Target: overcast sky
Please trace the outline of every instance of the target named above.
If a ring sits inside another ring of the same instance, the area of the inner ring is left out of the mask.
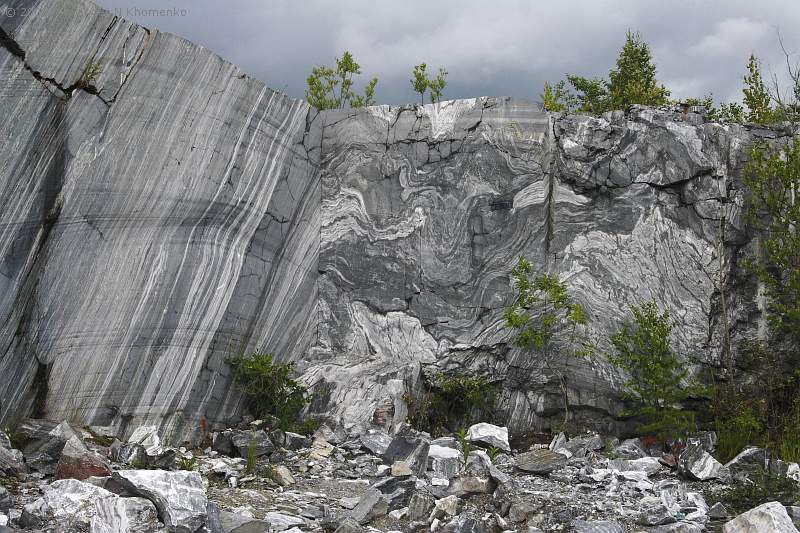
[[[604,77],[614,63],[628,28],[639,31],[652,48],[660,80],[671,89],[674,97],[700,96],[712,92],[717,100],[740,100],[742,76],[751,51],[761,58],[764,71],[784,72],[786,66],[775,31],[779,29],[790,52],[800,52],[800,0],[551,0],[547,2],[528,0],[98,0],[102,7],[122,9],[123,16],[147,26],[176,34],[203,45],[236,64],[271,87],[296,97],[303,97],[306,76],[314,65],[331,64],[343,50],[350,50],[362,67],[362,85],[369,75],[380,79],[376,92],[378,103],[403,103],[416,101],[409,80],[413,65],[424,61],[434,69],[444,65],[449,72],[445,98],[505,95],[536,99],[545,80],[559,80],[567,73]],[[124,15],[130,9],[169,8],[186,11],[184,16],[153,17]]]

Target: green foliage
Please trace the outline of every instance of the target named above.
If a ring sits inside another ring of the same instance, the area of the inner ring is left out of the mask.
[[[292,427],[292,431],[299,434],[307,436],[312,434],[321,426],[321,421],[317,419],[311,418],[307,418],[295,423]]]
[[[582,306],[574,302],[568,292],[566,283],[547,273],[534,275],[531,263],[521,256],[511,273],[518,294],[516,299],[504,312],[506,326],[515,332],[514,343],[522,349],[536,351],[545,368],[558,378],[564,397],[564,423],[569,419],[569,408],[565,376],[561,371],[554,368],[553,363],[558,353],[553,349],[552,342],[555,337],[569,345],[571,356],[587,356],[593,354],[593,348],[578,331],[587,325],[587,316]]]
[[[743,181],[751,194],[751,202],[747,221],[763,234],[761,244],[762,254],[748,264],[765,288],[768,299],[768,313],[771,329],[776,333],[790,334],[795,340],[800,341],[800,230],[800,200],[800,136],[777,150],[770,149],[766,144],[758,143],[751,148],[748,161],[743,172]]]
[[[611,336],[611,341],[617,353],[607,356],[610,362],[627,373],[631,377],[624,383],[628,399],[636,402],[639,406],[635,414],[647,420],[639,429],[643,435],[654,435],[662,440],[685,437],[690,432],[696,429],[695,413],[682,408],[681,404],[691,396],[702,393],[701,387],[693,383],[685,387],[681,384],[687,377],[688,373],[671,349],[669,342],[672,325],[668,311],[661,313],[656,303],[652,301],[639,306],[632,306],[633,323],[626,323],[621,330]]]
[[[428,88],[428,79],[426,73],[427,65],[426,63],[422,63],[413,67],[411,82],[412,87],[416,93],[420,94],[420,103],[424,105],[424,95]]]
[[[492,462],[493,464],[496,458],[501,452],[502,451],[498,448],[493,446],[487,449],[487,454]]]
[[[300,417],[302,410],[311,400],[306,387],[291,377],[294,371],[294,363],[279,363],[274,361],[272,355],[257,352],[248,357],[238,356],[227,359],[232,371],[233,381],[238,390],[243,393],[248,411],[259,419],[274,418],[277,423],[277,429],[293,431],[301,426]]]
[[[543,109],[547,111],[556,112],[563,112],[567,110],[569,103],[569,94],[565,86],[565,81],[561,80],[552,86],[549,82],[545,82],[543,92],[539,95],[542,102]]]
[[[567,79],[577,94],[571,96],[566,99],[569,109],[582,113],[597,115],[607,111],[611,110],[608,88],[608,82],[602,78],[587,78],[575,75],[567,75]]]
[[[616,62],[616,68],[610,71],[608,84],[609,104],[611,109],[625,109],[634,104],[653,106],[664,105],[668,103],[669,91],[656,80],[656,68],[652,61],[652,56],[648,44],[642,40],[639,34],[628,31],[626,35],[626,40]]]
[[[746,447],[760,442],[762,438],[764,427],[754,410],[744,402],[737,402],[737,404],[729,404],[726,410],[727,414],[723,416],[718,416],[715,420],[715,428],[718,438],[716,450],[717,459],[722,463],[726,463],[732,459]]]
[[[724,504],[729,511],[737,515],[747,511],[764,503],[772,501],[777,501],[785,505],[796,505],[800,498],[800,485],[794,479],[773,473],[766,469],[758,469],[745,479],[738,479],[730,486],[724,489],[711,492],[708,496],[709,504],[720,502]]]
[[[336,69],[325,66],[314,67],[307,79],[306,101],[310,104],[320,110],[350,107],[355,108],[373,105],[375,101],[374,94],[378,79],[374,77],[366,84],[363,95],[356,94],[353,89],[353,76],[361,73],[361,68],[349,51],[345,51],[341,58],[335,58]]]
[[[771,107],[771,98],[761,75],[759,63],[756,57],[751,54],[747,64],[748,74],[744,76],[743,101],[748,110],[745,117],[747,121],[762,124],[769,124],[779,120],[779,114]]]
[[[468,433],[466,429],[462,427],[456,433],[456,437],[460,444],[462,453],[463,465],[463,469],[468,465],[469,457],[471,450],[471,443],[468,438]]]
[[[102,73],[102,67],[100,63],[93,60],[89,60],[86,65],[78,82],[78,86],[85,89],[94,83],[99,75]]]
[[[735,102],[729,103],[722,103],[718,109],[712,109],[709,115],[708,120],[726,123],[741,123],[745,122],[745,112],[743,106]]]
[[[419,397],[415,398],[410,395],[404,397],[409,409],[409,423],[414,427],[438,436],[448,433],[460,424],[480,420],[493,419],[496,396],[496,386],[481,376],[458,375],[450,376],[438,374],[435,379]]]
[[[251,474],[254,472],[257,465],[256,448],[256,442],[251,442],[248,446],[247,450],[246,465],[244,471],[245,474]]]
[[[738,364],[749,378],[718,394],[714,404],[715,426],[720,438],[720,448],[723,458],[730,458],[747,445],[756,445],[767,448],[786,461],[800,461],[800,355],[797,348],[800,338],[800,233],[800,206],[797,201],[797,192],[800,188],[800,142],[796,139],[774,149],[763,143],[757,143],[750,149],[749,160],[743,171],[743,182],[750,193],[747,220],[760,236],[760,252],[742,262],[757,278],[764,290],[770,337],[764,341],[739,345]],[[749,94],[750,119],[767,120],[769,101],[758,77],[751,75],[750,82],[754,88]],[[751,72],[757,72],[757,64],[751,56]]]
[[[761,343],[749,343],[739,347],[739,366],[748,374],[748,379],[734,388],[718,389],[713,405],[715,429],[719,438],[718,449],[721,460],[729,460],[747,446],[758,446],[771,450],[775,456],[788,461],[800,461],[800,369],[795,369],[797,362],[796,354],[789,354]]]
[[[178,468],[181,470],[193,471],[197,469],[198,463],[198,458],[196,457],[186,458],[188,457],[180,457],[178,463]]]
[[[627,31],[625,42],[617,58],[615,68],[610,70],[608,78],[588,78],[576,75],[566,75],[574,93],[567,91],[563,81],[552,86],[547,82],[541,96],[545,109],[555,111],[574,111],[596,115],[608,111],[626,109],[635,104],[654,106],[669,104],[669,91],[656,80],[656,69],[649,46],[638,33]]]
[[[515,331],[515,345],[525,349],[534,349],[543,353],[546,364],[552,363],[551,340],[559,334],[565,334],[573,347],[578,343],[577,327],[586,325],[587,321],[586,313],[581,305],[572,301],[565,282],[561,281],[556,277],[548,274],[533,275],[533,268],[530,262],[521,256],[511,273],[518,293],[516,300],[504,311],[505,325]],[[585,351],[573,350],[573,355],[586,355]],[[584,344],[583,348],[588,348],[588,344]]]
[[[426,91],[429,91],[431,103],[435,103],[441,100],[442,94],[446,84],[446,77],[448,73],[444,68],[440,68],[435,78],[429,78],[427,74],[427,63],[422,63],[413,67],[411,82],[412,87],[416,93],[420,94],[420,103],[424,105],[424,96]]]

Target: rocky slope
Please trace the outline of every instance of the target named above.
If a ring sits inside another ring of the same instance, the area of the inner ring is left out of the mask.
[[[27,419],[13,437],[22,450],[13,449],[0,431],[0,533],[22,530],[61,533],[87,531],[93,533],[265,533],[274,531],[331,533],[402,532],[478,533],[568,531],[579,533],[700,533],[704,531],[798,533],[800,485],[792,495],[773,495],[745,504],[718,491],[757,478],[763,468],[800,481],[800,466],[771,458],[764,449],[748,448],[723,467],[713,456],[714,434],[708,432],[688,441],[686,448],[667,454],[634,438],[621,442],[589,433],[567,439],[562,432],[549,445],[535,445],[526,451],[510,448],[507,429],[484,423],[473,425],[464,439],[436,438],[405,428],[394,437],[377,430],[352,435],[323,426],[312,438],[268,429],[260,420],[214,434],[204,449],[164,448],[153,427],[139,427],[126,443],[115,439],[107,427],[82,428]]]
[[[122,20],[84,0],[2,0],[0,26],[0,245],[0,419],[5,423],[27,414],[116,427],[124,435],[140,424],[154,424],[169,442],[195,438],[239,415],[239,398],[230,386],[225,356],[260,348],[296,362],[316,396],[310,411],[350,427],[373,424],[392,431],[405,417],[404,394],[418,392],[426,375],[461,372],[484,375],[501,386],[500,414],[513,433],[547,428],[563,404],[558,384],[534,355],[513,348],[502,325],[501,309],[511,301],[508,273],[519,255],[567,281],[589,313],[589,332],[600,347],[625,318],[628,306],[654,297],[678,321],[673,341],[691,364],[719,364],[724,329],[737,341],[758,335],[761,316],[753,286],[735,265],[752,240],[742,221],[743,198],[739,177],[746,147],[754,138],[778,136],[774,131],[706,123],[700,114],[640,108],[596,118],[546,114],[530,102],[484,97],[423,106],[385,107],[320,113],[263,85],[200,46]],[[577,421],[608,433],[617,428],[619,376],[599,357],[577,361],[565,356],[561,362]],[[728,320],[723,319],[719,299],[721,279],[728,292]]]

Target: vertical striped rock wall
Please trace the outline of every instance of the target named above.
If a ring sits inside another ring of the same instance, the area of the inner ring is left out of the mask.
[[[202,420],[223,421],[235,411],[239,398],[231,391],[224,356],[257,346],[282,354],[302,353],[310,344],[316,303],[315,278],[319,228],[319,195],[307,104],[275,92],[201,47],[168,34],[143,29],[82,0],[11,2],[18,15],[1,19],[3,46],[0,51],[0,347],[0,411],[4,420],[27,413],[104,424],[157,423],[168,436],[184,436],[205,425]],[[103,72],[88,83],[80,82],[85,67],[96,61]]]
[[[720,280],[725,278],[730,302],[728,325],[734,341],[754,336],[762,316],[752,297],[756,289],[735,264],[751,243],[741,219],[743,200],[739,177],[746,146],[756,137],[775,137],[775,132],[705,123],[697,115],[638,109],[599,118],[549,115],[530,102],[501,98],[461,100],[426,106],[386,106],[320,113],[265,86],[203,48],[176,37],[130,24],[84,0],[0,0],[0,157],[0,422],[29,415],[130,428],[155,423],[169,440],[181,441],[242,414],[225,365],[226,356],[260,348],[294,362],[315,395],[310,410],[350,426],[377,424],[390,428],[405,419],[405,397],[440,372],[480,374],[500,385],[500,415],[515,433],[548,427],[563,408],[560,385],[538,356],[512,347],[501,314],[513,297],[507,275],[520,254],[565,280],[589,313],[589,334],[598,344],[597,358],[558,360],[576,419],[603,430],[616,430],[620,378],[602,359],[608,336],[625,320],[628,306],[654,298],[675,317],[674,345],[689,364],[718,364],[721,348]],[[102,69],[92,80],[83,74],[94,63]]]

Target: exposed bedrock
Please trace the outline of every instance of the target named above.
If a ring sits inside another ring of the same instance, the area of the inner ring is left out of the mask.
[[[512,347],[501,314],[511,300],[508,273],[520,254],[567,281],[590,315],[589,328],[601,355],[590,360],[562,358],[574,415],[601,429],[616,429],[620,378],[602,359],[608,335],[622,323],[628,306],[655,297],[677,320],[673,343],[690,364],[719,363],[722,330],[719,279],[727,279],[729,322],[734,340],[755,336],[760,318],[752,284],[734,265],[751,240],[742,220],[741,164],[754,136],[775,137],[771,131],[703,123],[699,117],[639,108],[598,118],[549,115],[528,101],[484,97],[423,106],[386,106],[321,113],[270,89],[199,45],[122,20],[84,0],[0,0],[0,8],[21,14],[0,21],[0,420],[29,415],[130,428],[143,423],[158,425],[168,440],[180,441],[240,415],[240,398],[231,386],[225,357],[258,347],[295,362],[316,395],[310,411],[328,415],[347,425],[375,423],[390,427],[405,418],[403,395],[419,387],[422,374],[470,372],[487,376],[501,386],[500,407],[513,435],[557,421],[563,400],[558,381],[542,369],[538,356]],[[99,65],[99,76],[86,77],[87,65]]]
[[[513,347],[501,313],[513,299],[508,274],[521,254],[530,259],[536,268],[563,278],[590,315],[588,337],[597,343],[596,357],[581,360],[564,354],[558,364],[566,377],[568,399],[577,422],[607,431],[621,429],[613,415],[620,412],[620,376],[602,357],[609,348],[608,338],[629,316],[628,306],[654,299],[675,319],[674,347],[698,372],[704,364],[719,365],[722,339],[719,284],[724,281],[733,340],[755,336],[760,315],[753,301],[754,288],[734,265],[750,240],[742,220],[743,197],[739,176],[752,137],[775,137],[773,132],[702,123],[701,117],[641,108],[600,118],[547,115],[528,102],[491,98],[446,102],[436,106],[381,107],[326,115],[321,156],[320,335],[305,376],[319,387],[319,411],[338,413],[348,420],[398,424],[406,414],[402,394],[419,386],[421,375],[468,373],[483,375],[501,385],[500,407],[513,434],[546,427],[559,420],[564,401],[559,379],[544,368],[540,356]]]
[[[309,323],[315,319],[319,205],[316,163],[308,150],[309,106],[273,91],[201,47],[165,33],[145,30],[111,15],[85,0],[11,2],[19,16],[0,19],[4,39],[0,55],[0,362],[0,397],[3,420],[28,413],[100,424],[158,423],[170,438],[179,439],[212,422],[226,419],[235,413],[239,399],[231,389],[224,357],[257,346],[288,356],[303,353],[311,343]],[[96,61],[103,71],[87,88],[80,82],[85,66]]]

